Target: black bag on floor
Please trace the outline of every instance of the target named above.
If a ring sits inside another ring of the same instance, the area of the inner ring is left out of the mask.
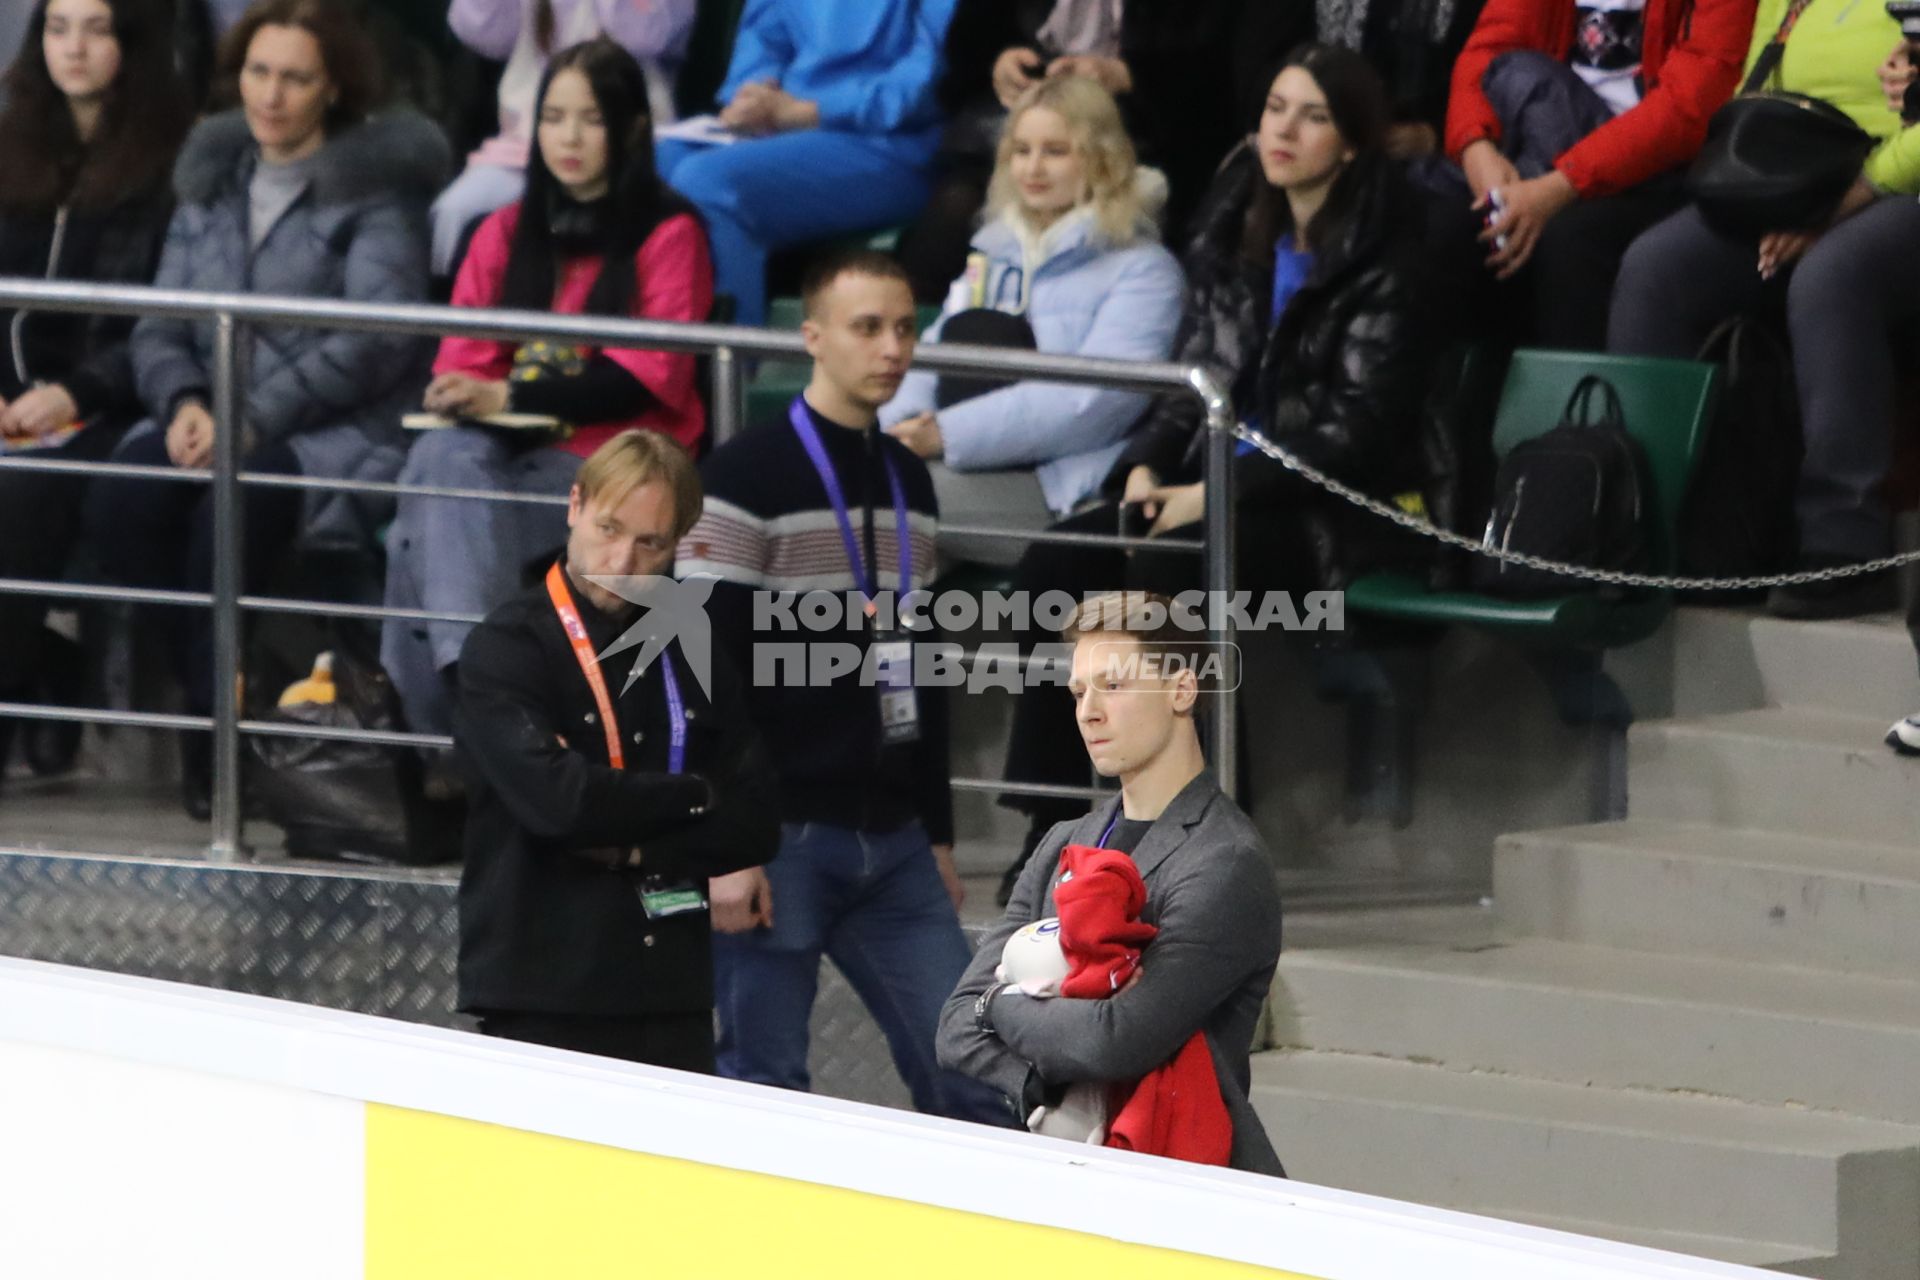
[[[1494,502],[1482,545],[1587,567],[1627,571],[1643,571],[1649,562],[1647,525],[1651,491],[1644,451],[1626,429],[1617,391],[1606,380],[1590,374],[1575,386],[1558,426],[1513,448],[1502,461],[1495,482]],[[1580,579],[1478,556],[1472,573],[1476,591],[1516,598],[1544,597],[1585,588]]]
[[[1760,576],[1789,568],[1795,556],[1794,496],[1803,450],[1797,393],[1788,343],[1778,329],[1757,316],[1736,316],[1715,329],[1697,359],[1722,366],[1718,403],[1683,507],[1678,534],[1678,563],[1685,576],[1718,577]]]
[[[445,860],[449,851],[420,836],[417,770],[411,752],[398,748],[335,739],[249,735],[249,795],[261,805],[263,816],[284,830],[289,858],[418,865]],[[398,732],[403,728],[397,696],[382,668],[342,647],[321,655],[312,676],[290,689],[286,702],[263,714],[268,721],[301,726]]]

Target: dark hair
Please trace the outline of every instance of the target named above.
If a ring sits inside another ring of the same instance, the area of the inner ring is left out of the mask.
[[[22,46],[5,79],[7,106],[0,116],[0,204],[15,211],[50,211],[65,202],[91,212],[109,208],[132,196],[144,193],[164,180],[191,119],[191,107],[174,71],[170,32],[157,0],[106,0],[121,58],[119,72],[106,92],[96,133],[88,143],[80,140],[66,98],[48,72],[43,46],[48,0],[39,0],[29,21]]]
[[[816,260],[807,270],[802,283],[803,314],[809,318],[815,317],[817,303],[821,295],[844,275],[855,275],[899,282],[911,289],[911,279],[905,267],[893,256],[882,251],[865,248],[851,248],[827,253]]]
[[[380,56],[356,10],[343,0],[258,0],[221,41],[217,74],[235,94],[252,42],[262,28],[270,26],[294,27],[309,33],[319,45],[322,62],[337,94],[325,117],[324,128],[329,136],[361,122],[385,97]]]
[[[1243,252],[1248,259],[1263,266],[1272,264],[1275,244],[1282,232],[1294,231],[1300,248],[1318,253],[1339,242],[1356,211],[1361,194],[1373,184],[1377,172],[1388,163],[1384,145],[1392,114],[1388,95],[1377,73],[1359,53],[1337,46],[1309,42],[1293,50],[1263,82],[1262,103],[1280,73],[1295,66],[1310,75],[1324,94],[1334,125],[1355,157],[1335,179],[1324,203],[1305,229],[1293,228],[1284,191],[1260,180],[1247,215]]]
[[[584,75],[603,120],[607,137],[608,205],[597,221],[604,255],[603,265],[585,305],[588,312],[616,316],[626,315],[635,283],[634,258],[643,242],[664,219],[692,208],[661,181],[655,166],[647,79],[635,57],[614,41],[603,37],[564,49],[550,60],[537,94],[526,182],[502,287],[503,306],[544,311],[553,304],[558,253],[552,220],[556,202],[566,195],[540,148],[538,123],[554,78],[569,69]]]

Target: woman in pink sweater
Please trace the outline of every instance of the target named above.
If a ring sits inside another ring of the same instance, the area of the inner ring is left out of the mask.
[[[694,322],[707,319],[713,302],[713,274],[704,230],[689,206],[665,186],[654,169],[645,75],[631,55],[604,37],[557,54],[539,91],[535,139],[522,200],[490,215],[477,232],[455,286],[453,304]],[[692,355],[452,338],[442,342],[424,409],[468,424],[504,413],[542,415],[565,425],[558,439],[478,424],[429,430],[412,447],[401,480],[407,484],[565,496],[583,459],[620,430],[655,429],[694,451],[706,429]],[[523,569],[564,542],[562,510],[557,506],[404,497],[388,538],[388,606],[482,616],[518,591]],[[416,731],[443,733],[449,730],[447,690],[469,624],[388,622],[383,632],[382,658]]]

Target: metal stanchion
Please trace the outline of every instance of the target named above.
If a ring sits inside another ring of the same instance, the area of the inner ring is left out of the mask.
[[[245,535],[239,474],[243,448],[247,329],[224,312],[216,317],[212,378],[215,437],[213,472],[214,527],[212,588],[213,630],[213,720],[211,762],[211,817],[210,860],[217,862],[239,862],[245,858],[240,790],[239,675],[241,668],[241,616],[242,570]]]
[[[1232,589],[1235,561],[1235,526],[1232,470],[1234,445],[1232,404],[1226,392],[1212,376],[1197,367],[1188,372],[1188,383],[1204,402],[1209,426],[1205,458],[1205,582],[1211,603],[1210,638],[1226,670],[1226,656],[1234,635],[1231,614],[1226,608]],[[1218,693],[1213,727],[1212,761],[1220,786],[1231,797],[1238,799],[1237,679],[1230,679]],[[1230,674],[1243,678],[1244,673],[1236,662]]]
[[[740,360],[735,350],[729,346],[718,346],[712,353],[711,376],[711,438],[715,446],[722,445],[739,433],[743,426],[742,420],[744,404],[744,378]]]

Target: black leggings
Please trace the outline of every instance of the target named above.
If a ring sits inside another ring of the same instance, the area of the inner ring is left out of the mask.
[[[81,515],[90,481],[84,476],[8,471],[0,473],[0,577],[58,580],[81,533]],[[0,595],[0,698],[13,699],[36,683],[45,654],[46,636],[44,621],[49,601],[42,596]],[[66,461],[101,461],[109,455],[122,434],[124,425],[94,424],[57,449],[28,455],[37,458]]]
[[[213,501],[209,484],[144,478],[107,478],[94,483],[87,500],[86,527],[105,574],[114,581],[142,588],[209,591],[213,580]],[[299,532],[303,496],[298,491],[247,486],[243,490],[243,590],[257,591]],[[212,706],[212,612],[205,607],[163,606],[155,611],[167,636],[192,714],[207,714]],[[162,430],[138,431],[129,437],[114,460],[131,464],[170,465]],[[287,475],[302,474],[297,458],[285,442],[258,446],[243,464],[248,471]]]

